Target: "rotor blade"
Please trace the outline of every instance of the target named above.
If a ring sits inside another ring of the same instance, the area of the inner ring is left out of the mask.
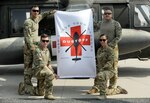
[[[71,35],[68,34],[70,33],[64,32],[71,37],[73,40],[73,36],[72,38]]]
[[[86,30],[85,29],[79,37],[80,38]]]
[[[79,43],[86,52],[86,49],[84,48],[80,42]]]
[[[65,50],[66,53],[74,44],[73,43],[70,47]]]

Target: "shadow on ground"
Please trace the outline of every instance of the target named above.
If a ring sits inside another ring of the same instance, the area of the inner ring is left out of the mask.
[[[143,68],[129,67],[123,67],[119,68],[119,77],[145,77],[150,76],[150,68]]]

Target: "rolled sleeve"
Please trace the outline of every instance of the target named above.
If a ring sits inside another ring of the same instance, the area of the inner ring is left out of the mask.
[[[40,68],[44,68],[46,66],[44,62],[43,61],[42,57],[41,52],[40,53],[38,49],[37,49],[33,52],[34,60],[34,66]]]
[[[104,66],[103,65],[103,70],[113,70],[114,66],[114,54],[113,50],[112,50],[108,52],[108,59]]]
[[[119,22],[115,22],[115,37],[112,41],[110,45],[111,47],[111,44],[114,48],[116,45],[116,43],[117,45],[120,40],[121,40],[122,32],[122,28]]]

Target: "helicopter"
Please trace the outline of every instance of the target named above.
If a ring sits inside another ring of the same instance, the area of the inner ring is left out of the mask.
[[[73,34],[73,37],[66,32],[68,36],[69,35],[72,39],[73,41],[74,39],[74,43],[70,44],[72,45],[68,47],[65,52],[67,52],[73,45],[75,48],[75,55],[76,57],[71,60],[77,61],[82,59],[77,57],[78,55],[78,48],[79,44],[86,52],[86,50],[83,45],[79,42],[79,39],[85,31],[79,35],[77,31]]]
[[[148,0],[143,0],[142,2],[139,0],[37,0],[39,1],[33,0],[23,0],[18,2],[17,0],[4,0],[6,1],[1,1],[0,6],[0,14],[4,16],[0,16],[0,52],[1,56],[0,60],[0,64],[19,64],[23,63],[23,47],[24,43],[23,32],[23,23],[25,19],[29,16],[30,10],[30,6],[34,5],[36,4],[40,6],[41,12],[46,10],[53,9],[73,12],[74,11],[83,10],[88,8],[92,8],[94,10],[93,15],[94,20],[97,21],[101,21],[103,17],[103,8],[107,6],[111,8],[113,12],[113,19],[114,19],[120,23],[123,29],[122,30],[122,38],[120,42],[119,43],[119,59],[121,60],[131,58],[137,58],[140,60],[146,60],[150,58],[150,1]],[[49,49],[51,53],[52,59],[52,60],[56,60],[56,55],[53,51],[53,49],[56,49],[56,45],[55,47],[51,46],[55,44],[52,43],[56,43],[52,38],[52,36],[55,36],[55,28],[54,17],[49,16],[45,18],[40,22],[39,35],[42,33],[45,33],[49,35],[51,39],[51,44],[49,45]],[[72,46],[76,47],[81,46],[83,50],[87,50],[79,44],[78,39],[82,33],[80,34],[76,33],[75,32],[73,37],[70,35],[72,39],[76,41],[74,44],[70,45],[70,47],[65,51],[67,52]],[[95,32],[95,40],[96,40],[98,36],[98,32],[96,30]],[[80,60],[77,56],[78,52],[77,48],[76,49],[76,55],[75,59],[77,58]]]

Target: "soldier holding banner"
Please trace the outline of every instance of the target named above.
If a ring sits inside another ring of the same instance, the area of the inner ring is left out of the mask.
[[[32,70],[33,53],[33,52],[35,49],[35,48],[39,41],[38,38],[39,22],[45,17],[49,15],[53,15],[55,12],[55,10],[51,11],[47,11],[40,14],[39,13],[39,7],[36,5],[31,7],[31,14],[30,19],[29,17],[26,21],[25,19],[24,26],[24,37],[25,41],[24,50],[24,82],[20,82],[19,85],[18,92],[20,95],[25,94],[35,95],[35,90],[32,84],[31,79],[33,75]]]

